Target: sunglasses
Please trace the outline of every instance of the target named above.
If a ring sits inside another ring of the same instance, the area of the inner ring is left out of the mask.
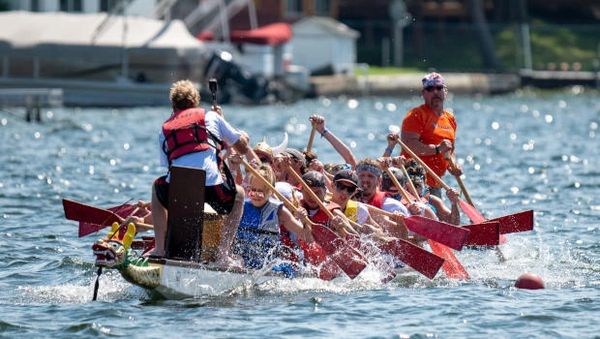
[[[262,190],[253,188],[249,188],[248,191],[248,197],[252,198],[255,197],[259,199],[263,199],[266,195],[266,192]]]
[[[348,186],[337,182],[335,186],[337,190],[341,191],[345,190],[348,194],[352,194],[356,191],[356,187],[354,186]]]
[[[267,157],[259,157],[259,160],[263,163],[271,163],[271,159]]]
[[[442,91],[444,88],[444,86],[439,85],[437,86],[429,86],[424,88],[427,92],[431,92],[435,89],[439,91]]]

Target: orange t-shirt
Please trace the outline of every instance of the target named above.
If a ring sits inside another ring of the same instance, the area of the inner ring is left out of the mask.
[[[454,144],[457,125],[453,114],[444,110],[442,115],[438,116],[425,104],[412,109],[408,112],[402,123],[402,132],[412,132],[420,135],[419,140],[425,144],[440,144],[445,138]],[[426,155],[420,157],[440,178],[444,174],[449,165],[441,153],[436,155]],[[432,178],[427,175],[427,185],[431,187],[442,187]],[[403,155],[410,157],[407,153],[403,152]]]

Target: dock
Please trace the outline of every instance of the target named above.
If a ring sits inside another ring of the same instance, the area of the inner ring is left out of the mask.
[[[63,106],[63,90],[60,88],[0,88],[0,107],[4,108],[23,107],[25,108],[25,120],[29,122],[34,121],[41,122],[41,108],[52,107],[59,107]]]

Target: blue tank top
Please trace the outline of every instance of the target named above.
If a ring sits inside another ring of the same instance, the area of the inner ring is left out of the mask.
[[[237,233],[233,249],[235,253],[239,255],[243,258],[245,266],[249,268],[261,268],[264,264],[268,262],[278,255],[278,251],[281,244],[278,214],[279,209],[283,203],[271,198],[265,205],[260,208],[255,207],[248,199],[245,201],[243,213]]]

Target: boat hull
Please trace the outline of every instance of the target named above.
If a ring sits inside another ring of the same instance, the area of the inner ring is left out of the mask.
[[[142,265],[130,263],[126,268],[120,269],[122,276],[131,283],[157,293],[166,299],[176,299],[190,297],[223,295],[243,286],[251,286],[279,279],[289,279],[269,271],[267,275],[260,271],[241,269],[222,269],[208,264],[166,259],[150,259]]]

